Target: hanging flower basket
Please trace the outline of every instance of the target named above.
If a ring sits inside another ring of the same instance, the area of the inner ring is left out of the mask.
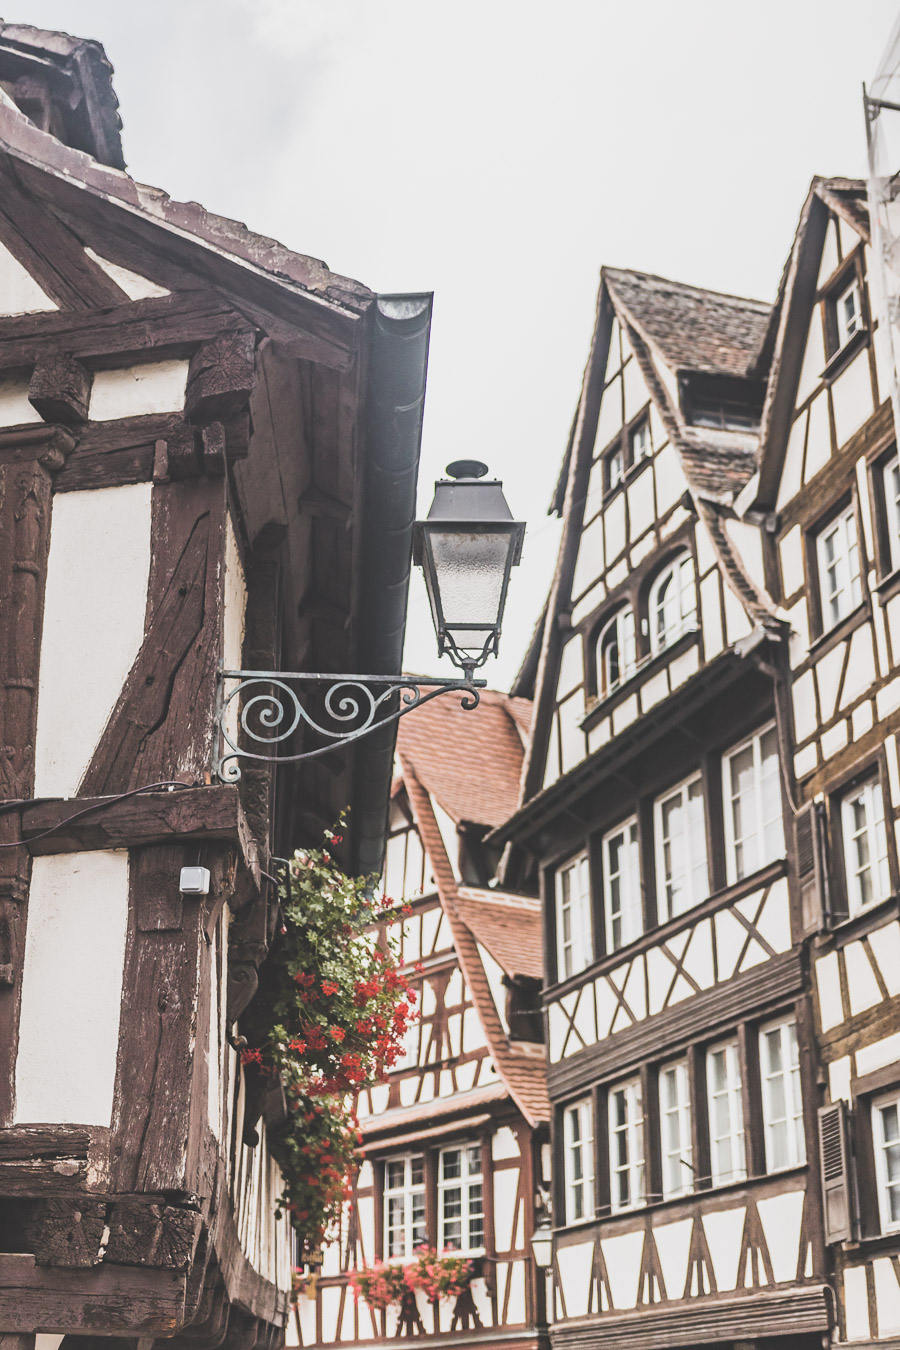
[[[372,1308],[383,1312],[393,1304],[400,1304],[409,1289],[405,1279],[404,1267],[376,1261],[372,1266],[351,1271],[349,1277],[350,1286],[353,1290],[355,1301],[361,1299]]]

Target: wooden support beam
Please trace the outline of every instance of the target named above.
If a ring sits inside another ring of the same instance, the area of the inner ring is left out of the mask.
[[[44,420],[49,423],[61,423],[65,425],[77,425],[87,420],[93,376],[81,363],[66,354],[58,353],[40,357],[35,365],[29,388],[29,400]]]
[[[53,457],[53,431],[42,427],[43,436],[29,441],[22,458],[0,464],[0,747],[0,799],[28,799],[33,791],[38,678],[51,510],[51,471],[40,460],[49,456],[53,468],[63,461]],[[1,848],[0,853],[0,1126],[12,1118],[14,1069],[18,1038],[18,1019],[31,858],[23,848]],[[14,810],[0,815],[0,842],[9,843],[21,837],[21,812]]]
[[[90,1271],[38,1266],[31,1255],[0,1254],[0,1324],[7,1334],[40,1332],[59,1333],[97,1332],[111,1334],[119,1332],[131,1335],[170,1335],[181,1326],[186,1281],[183,1271],[118,1267],[104,1262]]]
[[[244,865],[258,876],[255,846],[235,786],[223,785],[144,793],[120,800],[105,797],[72,799],[36,803],[22,808],[22,835],[32,856],[95,849],[121,848],[177,840],[217,839],[234,841],[241,851]]]
[[[201,345],[191,358],[185,398],[185,417],[199,426],[222,420],[237,413],[247,405],[254,385],[256,335],[253,330],[247,329],[240,332],[225,334]]]
[[[144,299],[89,313],[65,311],[5,317],[0,334],[0,369],[30,367],[42,356],[61,354],[78,359],[88,365],[116,354],[133,356],[136,361],[158,360],[164,355],[189,355],[197,345],[236,329],[246,331],[246,320],[212,291],[194,291]]]
[[[201,1227],[201,1215],[197,1210],[162,1204],[142,1204],[122,1202],[111,1206],[109,1217],[109,1238],[104,1259],[115,1264],[186,1269],[191,1266]]]
[[[58,1266],[74,1268],[89,1268],[99,1264],[101,1257],[100,1251],[106,1220],[106,1206],[105,1202],[51,1197],[40,1201],[35,1205],[27,1223],[25,1236],[29,1249],[34,1251],[36,1263],[43,1266]]]
[[[172,777],[173,773],[190,774],[199,782],[209,772],[212,750],[222,592],[225,518],[225,491],[222,479],[198,479],[195,483],[155,484],[153,491],[151,531],[151,561],[145,638],[79,788],[84,795],[108,795]]]

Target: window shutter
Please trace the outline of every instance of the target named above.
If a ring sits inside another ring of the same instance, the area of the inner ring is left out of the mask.
[[[805,933],[818,931],[829,921],[831,900],[825,857],[825,804],[813,802],[802,808],[794,820],[795,847],[800,897],[802,926]]]
[[[830,1105],[820,1108],[818,1112],[820,1163],[823,1197],[825,1241],[830,1244],[854,1238],[855,1219],[848,1110],[846,1102],[841,1099]]]

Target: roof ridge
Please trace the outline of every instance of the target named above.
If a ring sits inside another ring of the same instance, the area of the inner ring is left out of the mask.
[[[644,272],[637,269],[613,268],[605,265],[601,270],[603,277],[608,278],[624,277],[663,283],[664,285],[676,287],[684,291],[690,291],[702,296],[713,296],[719,299],[733,300],[745,305],[752,305],[767,311],[772,307],[771,302],[699,285],[691,282],[683,282],[656,274]]]

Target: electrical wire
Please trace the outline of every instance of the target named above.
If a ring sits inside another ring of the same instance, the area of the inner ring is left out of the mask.
[[[147,785],[94,802],[44,830],[28,838],[2,842],[0,848],[26,847],[63,829],[77,820],[132,797],[161,789],[190,789],[192,785],[176,780],[163,780],[159,782]],[[67,800],[55,798],[34,798],[17,800],[0,803],[0,814],[45,802]]]

